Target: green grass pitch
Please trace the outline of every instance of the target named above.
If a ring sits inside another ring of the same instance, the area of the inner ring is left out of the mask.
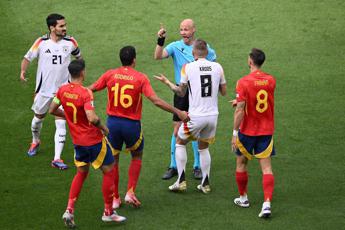
[[[137,188],[137,195],[144,205],[139,210],[124,206],[118,212],[128,218],[127,223],[121,225],[101,223],[103,205],[101,191],[101,172],[91,170],[76,207],[75,219],[79,229],[294,229],[343,229],[345,222],[345,147],[345,86],[344,82],[345,48],[345,2],[341,0],[250,1],[216,0],[183,1],[179,0],[111,1],[1,0],[0,5],[0,70],[1,76],[0,93],[0,138],[1,142],[0,173],[0,229],[65,229],[61,218],[66,205],[70,183],[75,172],[74,167],[62,172],[49,167],[53,156],[54,121],[51,116],[46,117],[42,131],[42,145],[38,155],[32,158],[27,157],[26,152],[31,140],[30,124],[33,114],[30,110],[35,81],[36,64],[32,63],[28,71],[29,83],[23,84],[19,81],[20,65],[23,56],[36,38],[46,32],[45,18],[50,13],[57,12],[65,15],[68,25],[68,32],[77,39],[87,64],[87,84],[92,83],[107,69],[119,66],[118,51],[124,45],[134,45],[137,49],[137,69],[148,75],[157,94],[172,103],[172,92],[152,78],[153,74],[164,73],[173,79],[172,59],[161,61],[152,60],[160,23],[164,23],[168,32],[167,43],[179,39],[178,29],[180,21],[185,18],[193,18],[197,26],[197,37],[203,38],[215,49],[226,74],[229,96],[219,99],[220,111],[216,141],[210,148],[212,158],[211,177],[212,193],[206,196],[196,191],[197,182],[191,176],[192,154],[189,146],[187,171],[188,191],[183,194],[171,194],[167,188],[174,180],[162,181],[161,177],[169,162],[171,127],[171,115],[156,108],[145,99],[142,120],[145,138],[145,147],[142,172]],[[235,158],[230,149],[230,139],[232,132],[233,110],[227,101],[234,97],[235,82],[249,72],[246,63],[248,53],[252,47],[262,48],[268,57],[263,69],[276,77],[276,121],[275,144],[277,156],[272,160],[276,183],[272,208],[272,218],[266,221],[257,218],[262,202],[261,175],[257,161],[249,162],[249,195],[252,205],[249,209],[241,209],[233,206],[233,198],[238,195],[234,176]],[[120,165],[120,193],[123,198],[126,189],[129,155],[122,154]],[[96,93],[97,112],[105,121],[106,92]],[[62,155],[69,166],[73,166],[73,147],[69,136]]]

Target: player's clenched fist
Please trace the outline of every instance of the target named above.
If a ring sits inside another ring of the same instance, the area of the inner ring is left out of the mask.
[[[166,29],[165,29],[163,24],[161,22],[160,27],[160,29],[157,34],[158,37],[161,38],[166,37]]]

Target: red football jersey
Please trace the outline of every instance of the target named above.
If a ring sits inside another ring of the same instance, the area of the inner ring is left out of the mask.
[[[109,70],[102,75],[93,85],[94,89],[98,91],[103,89],[107,86],[108,92],[107,114],[113,116],[123,117],[128,118],[134,120],[140,120],[142,113],[142,93],[147,97],[151,96],[155,94],[146,75],[130,67],[126,66],[126,67],[123,66],[116,69]]]
[[[72,138],[74,145],[89,146],[102,142],[103,135],[100,130],[89,122],[86,115],[85,110],[94,110],[93,103],[93,96],[92,92],[88,89],[79,84],[74,83],[70,83],[60,87],[55,97],[59,100],[58,102],[63,106],[66,118]]]
[[[240,129],[241,133],[251,136],[268,135],[272,135],[274,131],[274,94],[276,83],[274,77],[268,74],[261,71],[262,70],[257,70],[242,78],[237,82],[236,91],[236,98],[238,102],[245,101],[246,105],[244,118],[241,124]]]

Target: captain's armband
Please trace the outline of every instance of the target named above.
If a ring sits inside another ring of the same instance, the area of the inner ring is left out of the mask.
[[[53,102],[59,105],[61,104],[60,100],[55,96],[53,99]]]

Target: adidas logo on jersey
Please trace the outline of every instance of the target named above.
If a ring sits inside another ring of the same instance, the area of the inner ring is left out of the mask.
[[[47,53],[51,53],[50,49],[48,49],[44,52]]]

